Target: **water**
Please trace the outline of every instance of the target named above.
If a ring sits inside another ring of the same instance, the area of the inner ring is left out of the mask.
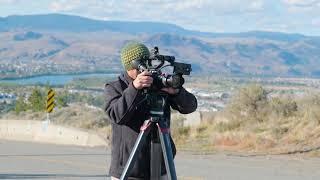
[[[95,78],[93,77],[102,78],[110,78],[118,76],[118,74],[79,74],[75,75],[50,75],[38,76],[27,78],[22,78],[10,80],[0,80],[0,83],[13,83],[22,85],[39,84],[45,84],[49,83],[51,85],[64,85],[70,82],[75,79],[82,78]]]

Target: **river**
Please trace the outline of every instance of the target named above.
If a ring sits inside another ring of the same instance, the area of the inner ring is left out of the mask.
[[[100,74],[94,73],[96,74],[85,74],[65,75],[49,75],[37,76],[25,78],[20,78],[9,80],[0,80],[0,83],[11,83],[23,85],[41,84],[60,85],[64,85],[70,82],[75,79],[82,78],[95,78],[93,77],[101,78],[105,77],[106,78],[115,77],[119,74]]]

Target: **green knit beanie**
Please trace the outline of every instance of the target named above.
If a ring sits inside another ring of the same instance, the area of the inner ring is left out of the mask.
[[[150,54],[149,50],[148,49],[144,44],[137,42],[129,42],[122,48],[121,53],[121,60],[124,67],[126,71],[133,69],[131,65],[131,63],[133,60],[145,58],[149,58]]]

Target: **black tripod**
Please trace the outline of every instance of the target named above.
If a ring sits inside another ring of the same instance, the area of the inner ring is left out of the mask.
[[[177,180],[175,168],[170,140],[169,131],[169,119],[164,117],[164,108],[166,104],[166,100],[168,95],[156,93],[147,93],[146,98],[148,104],[151,108],[149,112],[150,118],[144,121],[143,125],[141,126],[139,135],[123,171],[120,179],[124,180],[128,178],[128,175],[134,164],[140,151],[142,146],[146,143],[146,138],[151,131],[151,143],[151,149],[150,153],[151,157],[150,168],[150,179],[155,180],[159,180],[161,176],[161,161],[163,156],[165,164],[167,175],[169,180]]]

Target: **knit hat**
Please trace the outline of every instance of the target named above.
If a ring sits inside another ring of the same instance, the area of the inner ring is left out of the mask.
[[[133,69],[132,65],[131,64],[133,60],[145,58],[149,58],[150,54],[149,50],[148,49],[144,44],[137,42],[129,42],[122,48],[121,53],[121,60],[124,67],[127,71]]]

